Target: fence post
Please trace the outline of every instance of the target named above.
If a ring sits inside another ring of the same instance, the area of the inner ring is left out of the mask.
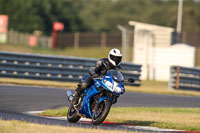
[[[101,48],[105,48],[106,46],[106,33],[104,32],[102,32],[101,37]]]
[[[16,38],[16,31],[13,30],[13,36],[12,43],[15,44],[16,44],[17,39]]]
[[[12,44],[14,41],[13,42],[14,35],[14,31],[12,29],[8,31],[8,43]]]
[[[174,90],[173,83],[173,71],[174,67],[172,65],[170,68],[170,76],[168,84],[168,90]]]
[[[30,44],[28,43],[29,41],[29,34],[25,33],[24,38],[23,42],[24,41],[23,43],[26,45]]]
[[[79,35],[80,37],[79,32],[76,32],[74,35],[74,49],[80,48],[79,47]]]
[[[183,43],[187,43],[187,32],[182,32],[181,39],[182,44]]]
[[[48,48],[51,48],[52,40],[52,38],[51,37],[47,37]]]
[[[180,66],[177,66],[176,69],[176,82],[175,89],[179,89],[179,85],[180,75]]]
[[[23,33],[19,33],[19,42],[20,44],[24,44],[25,40],[24,42],[25,38],[25,34]]]

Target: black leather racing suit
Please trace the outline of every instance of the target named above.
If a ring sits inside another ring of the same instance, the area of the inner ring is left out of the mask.
[[[78,86],[76,90],[79,95],[84,91],[84,89],[88,88],[93,82],[93,78],[101,77],[105,76],[108,70],[113,69],[121,71],[122,70],[120,65],[116,66],[112,65],[109,61],[108,58],[102,58],[104,59],[99,59],[96,64],[95,67],[90,68],[89,71],[89,76],[85,78],[87,79],[83,80],[85,81],[79,82]]]

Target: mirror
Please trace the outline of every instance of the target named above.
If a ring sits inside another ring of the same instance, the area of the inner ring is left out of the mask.
[[[135,80],[133,78],[129,78],[128,81],[128,82],[133,83]]]

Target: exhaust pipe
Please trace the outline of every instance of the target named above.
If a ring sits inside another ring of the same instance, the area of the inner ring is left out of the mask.
[[[67,91],[66,94],[67,97],[70,103],[71,103],[73,99],[73,95],[71,91]]]

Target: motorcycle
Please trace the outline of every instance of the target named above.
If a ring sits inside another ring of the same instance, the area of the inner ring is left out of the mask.
[[[82,93],[78,101],[78,105],[73,105],[72,103],[73,95],[71,91],[67,91],[66,94],[71,105],[69,107],[67,115],[67,118],[69,122],[76,123],[82,117],[84,117],[92,119],[92,123],[95,125],[100,125],[106,118],[110,110],[111,106],[117,102],[118,97],[124,93],[125,91],[124,84],[124,80],[123,76],[121,72],[116,70],[108,70],[106,75],[102,78],[95,78],[93,79],[94,81],[92,85],[88,88],[84,90],[84,93]],[[134,79],[129,78],[128,82],[134,82]],[[84,77],[81,79],[83,80],[86,78]]]

